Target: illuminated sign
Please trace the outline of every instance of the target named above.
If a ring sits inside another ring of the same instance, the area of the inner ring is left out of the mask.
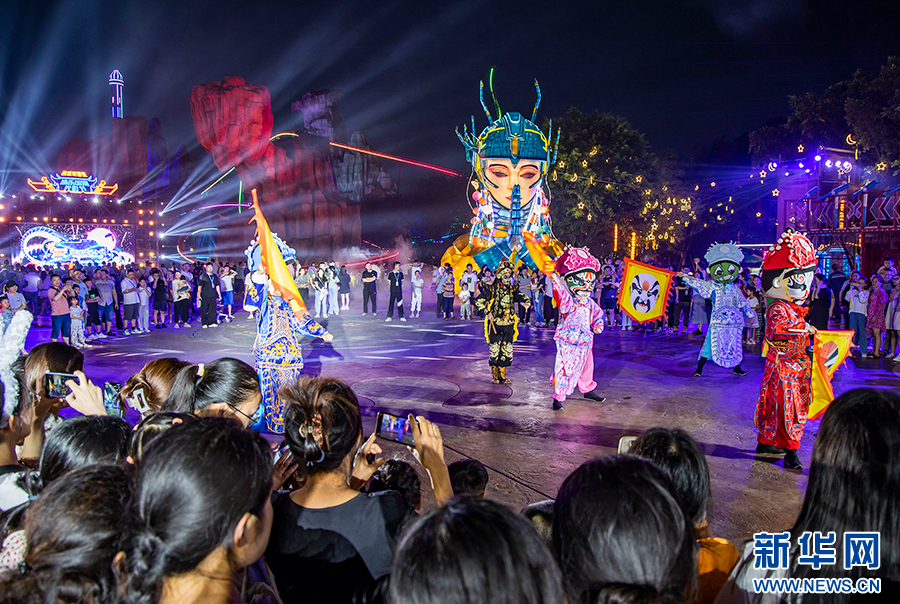
[[[41,177],[40,183],[33,181],[29,178],[26,182],[38,193],[69,193],[78,194],[111,195],[117,191],[119,184],[108,185],[105,180],[101,180],[82,171],[74,171],[66,170],[59,173]]]

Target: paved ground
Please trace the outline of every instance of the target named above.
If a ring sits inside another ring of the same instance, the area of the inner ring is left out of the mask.
[[[307,372],[338,377],[350,383],[362,402],[367,430],[373,429],[376,411],[423,414],[440,425],[447,445],[447,462],[471,456],[490,466],[489,495],[514,507],[553,497],[565,476],[591,456],[615,452],[619,438],[655,426],[680,427],[692,433],[707,454],[712,475],[712,498],[708,515],[715,534],[737,541],[747,540],[756,531],[789,529],[798,513],[807,482],[808,468],[801,473],[784,470],[781,461],[754,459],[755,437],[751,422],[764,364],[757,347],[747,347],[743,366],[749,375],[742,378],[708,363],[703,379],[691,378],[703,337],[649,335],[611,330],[595,338],[594,352],[598,389],[609,398],[602,404],[571,397],[562,413],[551,411],[549,380],[555,353],[552,330],[523,327],[515,351],[511,386],[491,385],[482,325],[476,322],[438,321],[432,313],[405,323],[363,318],[358,310],[324,321],[335,336],[334,343],[308,342],[304,349]],[[166,329],[139,336],[110,338],[86,353],[86,372],[95,381],[123,381],[150,359],[171,355],[202,363],[227,355],[253,362],[250,350],[255,334],[253,322],[243,312],[235,322],[212,329]],[[837,394],[859,386],[900,388],[900,364],[869,359],[850,362],[838,372],[834,387]],[[813,420],[807,427],[800,456],[807,463],[819,424]],[[29,336],[28,347],[48,339],[47,328],[35,328]],[[402,447],[385,445],[392,455],[410,458]]]

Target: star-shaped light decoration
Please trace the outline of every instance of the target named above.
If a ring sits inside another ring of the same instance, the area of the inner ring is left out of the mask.
[[[767,175],[767,171],[765,170],[761,170],[759,174],[761,178],[765,178]]]
[[[802,153],[804,150],[804,146],[803,144],[799,144],[797,149],[799,153]]]
[[[772,195],[777,198],[780,194],[780,192],[777,188],[772,191]]]
[[[887,168],[887,163],[883,161],[881,162],[880,162],[875,166],[877,171],[885,171]]]

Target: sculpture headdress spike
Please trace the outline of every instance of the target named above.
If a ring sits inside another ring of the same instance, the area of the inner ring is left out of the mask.
[[[497,119],[501,119],[502,115],[499,103],[496,98],[493,88],[493,81],[494,67],[492,67],[489,74],[489,88],[493,102],[498,114]]]
[[[489,111],[484,100],[484,96],[483,93],[484,89],[484,85],[483,81],[480,81],[480,101],[489,123],[492,123],[494,120]]]
[[[537,79],[534,80],[537,96],[536,103],[535,103],[532,116],[531,121],[536,123],[536,119],[538,110],[541,100],[541,93],[538,81]]]

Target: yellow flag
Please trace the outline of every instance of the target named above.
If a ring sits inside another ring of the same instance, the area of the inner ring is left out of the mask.
[[[254,215],[250,222],[255,222],[259,239],[261,262],[277,294],[288,301],[295,315],[300,319],[309,314],[293,280],[281,253],[274,239],[259,205],[255,187],[251,192],[253,201]]]
[[[654,266],[635,261],[629,258],[625,258],[624,263],[623,278],[621,283],[618,302],[621,309],[635,321],[642,323],[653,321],[658,319],[664,315],[671,290],[674,273]]]
[[[831,381],[835,372],[844,362],[849,353],[853,335],[853,331],[819,331],[815,334],[812,373],[812,402],[810,406],[808,415],[809,419],[818,419],[834,399],[834,395]]]

